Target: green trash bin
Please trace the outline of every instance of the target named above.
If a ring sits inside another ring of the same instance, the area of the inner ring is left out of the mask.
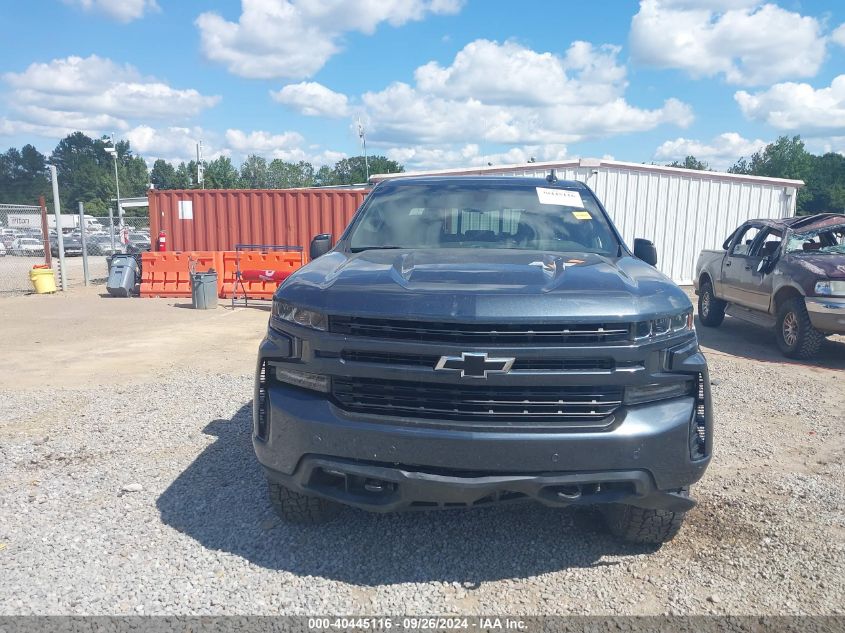
[[[206,272],[197,272],[191,273],[192,305],[193,309],[215,309],[217,306],[217,272],[212,269]]]

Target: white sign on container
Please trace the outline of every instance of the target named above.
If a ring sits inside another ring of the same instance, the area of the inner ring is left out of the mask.
[[[193,220],[193,215],[192,200],[178,200],[178,218],[181,220]]]

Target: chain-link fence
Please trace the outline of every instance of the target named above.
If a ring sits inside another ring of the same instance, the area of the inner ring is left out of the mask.
[[[52,267],[56,272],[56,285],[61,288],[62,276],[68,287],[84,285],[86,277],[91,284],[104,284],[108,276],[108,259],[116,253],[135,253],[151,250],[148,216],[124,216],[122,227],[116,219],[63,213],[61,217],[62,230],[57,232],[55,215],[46,214],[47,237],[43,236],[41,207],[0,204],[0,295],[25,293],[32,291],[29,273],[35,265],[42,265],[52,258]],[[64,269],[59,260],[59,238],[64,250]]]
[[[45,242],[42,230],[42,222],[41,207],[35,206],[0,204],[0,296],[11,294],[18,294],[31,291],[30,272],[35,265],[43,265],[45,261]]]
[[[124,216],[123,227],[118,226],[118,221],[105,217],[88,220],[84,232],[80,230],[64,236],[65,264],[68,274],[68,284],[73,285],[84,283],[84,271],[86,260],[89,282],[95,284],[105,282],[108,276],[108,259],[116,253],[136,253],[151,250],[152,243],[149,231],[149,217]],[[83,240],[87,257],[82,257]]]

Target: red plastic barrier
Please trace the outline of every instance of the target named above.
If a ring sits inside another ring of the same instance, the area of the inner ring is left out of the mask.
[[[280,283],[286,279],[291,273],[291,271],[271,270],[252,270],[248,269],[241,271],[241,278],[244,282],[251,281],[270,281]]]
[[[222,252],[216,251],[187,251],[185,252],[148,252],[142,253],[142,277],[140,289],[140,297],[191,297],[191,287],[189,269],[191,262],[196,262],[195,267],[196,272],[204,272],[213,268],[218,274],[218,295],[222,289],[223,277]]]
[[[240,251],[239,260],[243,290],[238,284],[237,293],[239,297],[245,290],[247,298],[259,298],[270,299],[280,283],[302,265],[301,252],[275,251],[268,252],[250,251]],[[231,298],[236,279],[236,271],[238,267],[238,253],[234,251],[222,251],[223,277],[221,298]],[[245,271],[252,271],[248,280]],[[259,275],[253,275],[257,273],[263,273],[264,279]],[[274,273],[268,276],[268,272]]]

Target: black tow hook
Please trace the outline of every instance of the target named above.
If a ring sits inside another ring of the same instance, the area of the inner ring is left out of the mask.
[[[557,489],[557,497],[563,500],[572,501],[580,499],[582,494],[580,486],[563,486]]]

